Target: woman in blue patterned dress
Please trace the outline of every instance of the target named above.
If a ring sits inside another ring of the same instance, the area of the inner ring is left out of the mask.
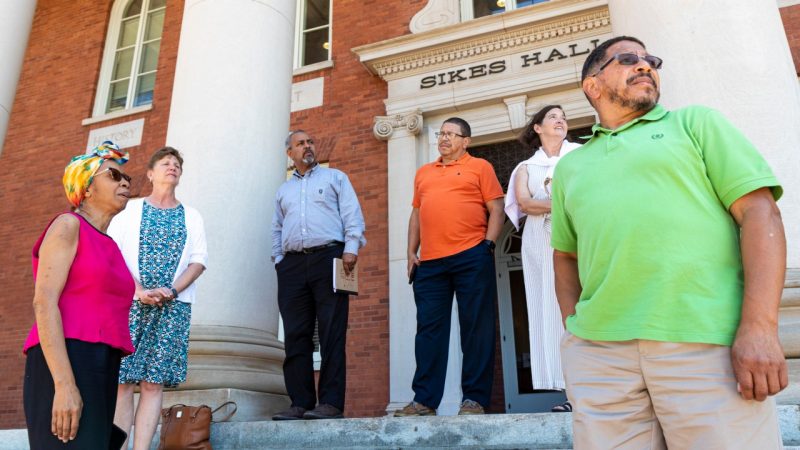
[[[119,245],[128,267],[136,283],[135,298],[129,314],[130,332],[136,352],[121,361],[117,402],[114,423],[128,433],[134,424],[134,450],[149,449],[158,423],[162,402],[163,386],[174,387],[186,380],[190,317],[195,293],[195,281],[205,269],[207,257],[205,235],[202,218],[196,210],[178,201],[174,193],[183,171],[183,158],[175,148],[167,147],[155,151],[148,165],[147,176],[153,186],[152,193],[144,199],[131,200],[125,210],[116,217],[109,228],[109,233]],[[133,402],[134,387],[137,383],[140,389],[140,398],[135,413]]]

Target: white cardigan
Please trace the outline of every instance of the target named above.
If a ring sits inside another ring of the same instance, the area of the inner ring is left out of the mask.
[[[521,218],[525,216],[520,209],[516,197],[516,175],[521,168],[527,169],[527,164],[550,167],[548,173],[551,174],[561,157],[581,146],[579,143],[574,143],[564,140],[560,149],[559,156],[548,157],[541,147],[536,151],[532,157],[518,164],[511,174],[509,181],[506,195],[504,201],[504,210],[517,231],[519,231]]]
[[[108,235],[112,237],[119,246],[129,270],[134,278],[141,284],[138,262],[140,238],[140,230],[144,198],[130,200],[125,209],[113,218],[108,229]],[[178,264],[173,282],[184,272],[190,263],[198,263],[207,268],[207,246],[203,220],[198,211],[184,204],[185,218],[187,233],[186,242]],[[194,282],[178,294],[177,301],[193,304],[195,300],[196,282]]]

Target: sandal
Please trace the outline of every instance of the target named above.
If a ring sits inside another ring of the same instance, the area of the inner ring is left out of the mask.
[[[567,401],[562,404],[556,405],[551,409],[551,412],[572,412],[572,407],[571,402]]]

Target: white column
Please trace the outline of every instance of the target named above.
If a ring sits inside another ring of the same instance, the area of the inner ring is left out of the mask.
[[[379,139],[388,141],[388,159],[391,163],[388,169],[389,232],[390,354],[390,401],[386,408],[389,413],[402,407],[413,399],[412,381],[416,367],[415,357],[416,311],[413,292],[407,277],[407,232],[413,194],[413,181],[420,163],[427,163],[433,158],[430,143],[418,141],[417,135],[422,127],[423,118],[419,111],[389,116],[379,116],[375,118],[374,135]],[[437,412],[441,415],[452,415],[457,414],[461,399],[461,375],[462,359],[457,308],[454,302],[451,320],[451,331],[447,372],[443,398]]]
[[[748,136],[765,156],[784,187],[785,193],[780,203],[789,246],[788,267],[800,269],[800,176],[800,159],[796,156],[800,145],[800,90],[784,30],[775,0],[728,1],[724,0],[682,0],[664,1],[642,0],[609,0],[609,7],[614,35],[630,35],[641,39],[651,53],[663,58],[661,103],[668,108],[676,108],[692,104],[703,104],[720,110]]]
[[[277,283],[271,260],[271,221],[275,191],[285,178],[287,160],[283,141],[288,131],[292,69],[292,58],[295,3],[283,0],[186,0],[178,55],[167,139],[167,143],[185,153],[185,172],[178,193],[179,198],[200,211],[204,218],[209,244],[209,268],[200,279],[197,300],[192,312],[189,378],[183,388],[219,401],[229,398],[239,399],[239,411],[234,418],[240,420],[262,418],[287,405],[282,369],[283,346],[277,339],[278,326]],[[242,402],[247,408],[242,415]]]
[[[693,1],[609,0],[609,7],[614,35],[634,35],[646,44],[649,52],[663,58],[661,103],[671,109],[691,104],[703,104],[719,109],[747,135],[765,156],[784,188],[784,194],[779,203],[787,236],[789,268],[781,305],[780,332],[785,354],[789,357],[790,387],[778,396],[778,402],[796,404],[800,399],[800,328],[800,241],[800,161],[797,155],[800,139],[800,89],[777,5],[774,0],[754,0],[733,2],[722,0]]]
[[[417,168],[417,151],[416,136],[420,131],[422,123],[422,115],[418,112],[376,117],[373,132],[376,138],[387,141],[389,166],[388,165],[389,243],[389,280],[390,388],[390,398],[386,410],[390,413],[412,400],[414,395],[411,386],[415,368],[414,339],[416,332],[416,311],[412,289],[407,280],[407,228],[413,196],[413,181]]]
[[[2,0],[0,4],[0,68],[0,128],[0,155],[2,151],[12,107],[22,66],[36,6],[36,0]]]

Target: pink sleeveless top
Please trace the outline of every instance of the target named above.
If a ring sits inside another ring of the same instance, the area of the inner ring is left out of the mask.
[[[77,250],[58,304],[62,320],[65,338],[79,340],[92,343],[103,343],[120,350],[126,355],[134,351],[129,331],[128,318],[135,290],[134,282],[117,245],[112,238],[96,229],[81,216],[74,213],[68,213],[78,217],[80,224]],[[46,233],[46,229],[35,244],[32,257],[33,273],[34,281],[37,275],[39,259],[39,250]],[[25,354],[30,347],[39,344],[38,328],[35,322],[22,350]]]

